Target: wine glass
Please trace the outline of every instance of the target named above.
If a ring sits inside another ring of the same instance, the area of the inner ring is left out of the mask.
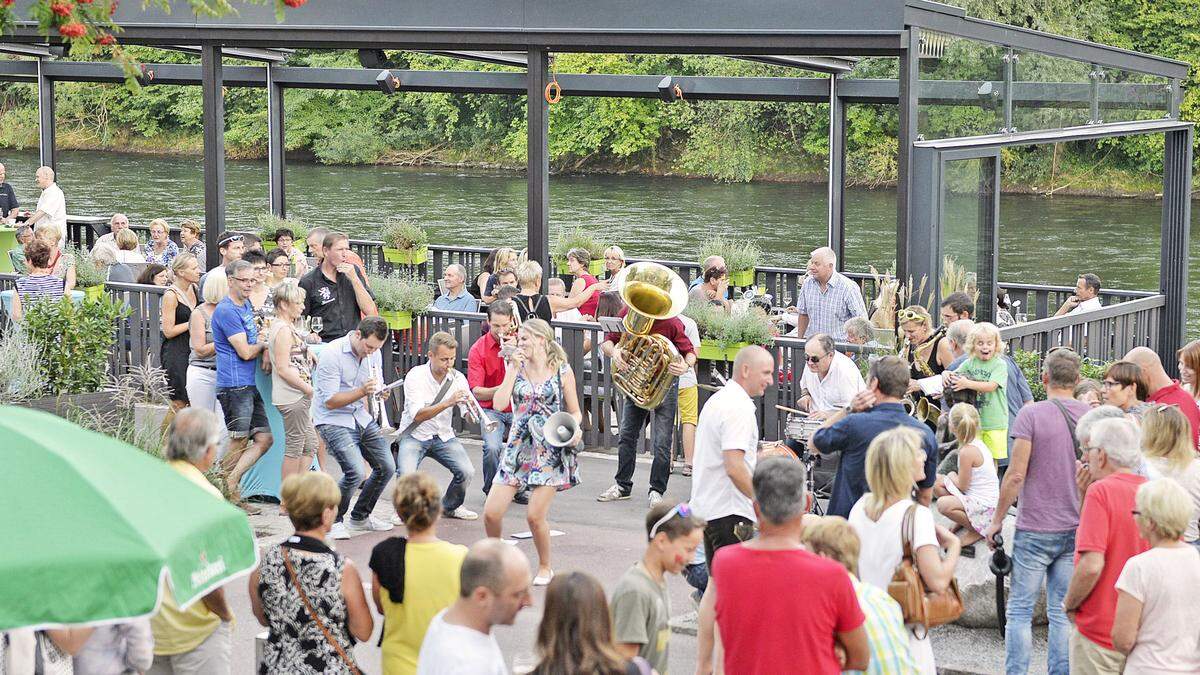
[[[311,316],[311,332],[316,333],[321,333],[323,326],[323,319],[318,316]]]

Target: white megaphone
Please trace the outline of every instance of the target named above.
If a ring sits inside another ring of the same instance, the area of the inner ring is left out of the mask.
[[[564,447],[570,444],[578,430],[578,423],[572,415],[564,411],[560,411],[553,414],[548,418],[543,427],[543,435],[547,444],[553,447]]]

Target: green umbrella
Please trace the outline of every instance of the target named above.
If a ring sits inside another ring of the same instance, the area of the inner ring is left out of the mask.
[[[179,604],[186,605],[257,565],[258,556],[252,530],[244,513],[185,478],[164,462],[118,440],[86,430],[56,416],[23,408],[0,407],[0,499],[4,505],[0,536],[0,631],[17,627],[98,622],[148,615],[156,611],[166,577]]]

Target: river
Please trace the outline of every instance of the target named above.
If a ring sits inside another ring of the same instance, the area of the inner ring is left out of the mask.
[[[620,243],[627,255],[692,260],[699,240],[714,231],[755,241],[763,248],[765,265],[803,267],[808,251],[825,242],[826,192],[825,185],[764,183],[724,184],[702,179],[593,175],[552,177],[550,202],[551,236],[562,226],[583,225],[605,241]],[[377,238],[379,224],[388,214],[407,214],[425,223],[433,243],[524,247],[527,186],[522,175],[471,170],[324,165],[294,162],[287,166],[288,213],[309,223],[327,225],[363,238]],[[1001,281],[1073,285],[1079,272],[1097,272],[1107,287],[1147,290],[1157,289],[1161,206],[1158,200],[1060,196],[1050,198],[1014,194],[1001,197]],[[59,153],[59,168],[71,214],[105,215],[122,210],[137,224],[164,216],[175,226],[184,216],[203,220],[203,175],[201,158],[73,151]],[[846,269],[865,271],[870,264],[884,270],[895,258],[895,194],[894,190],[848,190]],[[232,230],[267,208],[266,163],[229,161],[226,169],[228,221]],[[21,203],[32,208],[37,194],[33,179],[37,153],[12,151],[1,156]],[[1191,238],[1190,296],[1200,290],[1200,237]],[[1200,326],[1200,303],[1189,303],[1189,325]],[[1193,208],[1193,229],[1200,218]]]

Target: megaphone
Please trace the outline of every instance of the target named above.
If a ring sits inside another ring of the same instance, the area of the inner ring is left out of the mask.
[[[570,444],[578,429],[578,424],[576,420],[571,414],[564,411],[553,413],[543,425],[543,435],[546,443],[553,447],[564,447]]]

